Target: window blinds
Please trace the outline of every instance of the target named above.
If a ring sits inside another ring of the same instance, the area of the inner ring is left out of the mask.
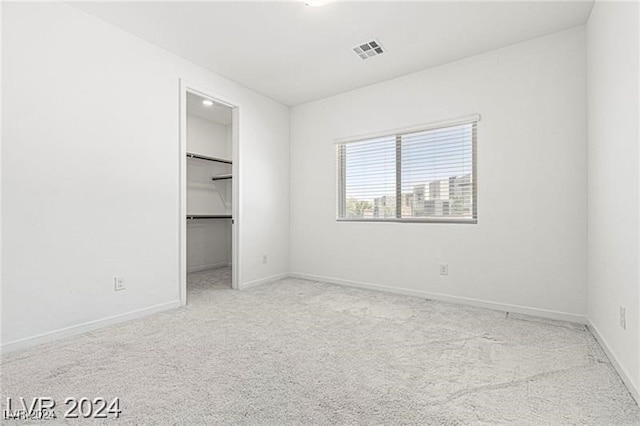
[[[477,222],[476,132],[478,117],[462,120],[415,130],[401,131],[394,134],[337,143],[338,197],[337,218],[341,220],[404,221],[430,221]]]

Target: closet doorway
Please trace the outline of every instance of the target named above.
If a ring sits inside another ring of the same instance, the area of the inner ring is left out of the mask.
[[[186,304],[191,296],[206,291],[238,287],[238,234],[237,230],[238,196],[237,168],[239,106],[235,103],[224,100],[207,91],[181,81],[180,114],[180,285],[179,291],[181,304]]]

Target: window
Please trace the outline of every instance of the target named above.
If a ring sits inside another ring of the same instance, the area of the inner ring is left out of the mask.
[[[479,116],[397,132],[389,135],[339,142],[337,148],[338,193],[337,220],[367,221],[450,222],[477,223],[476,129]]]

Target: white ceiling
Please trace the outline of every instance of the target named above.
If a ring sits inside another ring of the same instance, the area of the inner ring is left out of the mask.
[[[73,3],[76,7],[256,91],[288,105],[295,105],[357,88],[576,26],[586,23],[593,2],[563,0],[548,2],[338,2],[312,8],[301,2],[189,2],[185,3],[149,2],[133,3],[101,2]],[[376,37],[387,51],[383,54],[363,61],[352,51],[353,47]]]
[[[229,125],[232,121],[232,110],[230,107],[214,102],[214,104],[209,106],[202,103],[203,100],[208,99],[192,93],[187,93],[187,114],[199,117],[209,121],[224,125]]]

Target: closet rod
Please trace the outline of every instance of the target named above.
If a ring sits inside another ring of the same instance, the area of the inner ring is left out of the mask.
[[[189,158],[205,160],[217,162],[229,164],[233,164],[231,160],[227,160],[214,157],[203,156],[203,155],[191,153],[187,152],[187,157]]]
[[[231,219],[233,215],[187,215],[187,220],[206,219]]]
[[[213,181],[220,180],[231,179],[232,177],[232,175],[230,174],[225,175],[213,176],[212,179]]]

